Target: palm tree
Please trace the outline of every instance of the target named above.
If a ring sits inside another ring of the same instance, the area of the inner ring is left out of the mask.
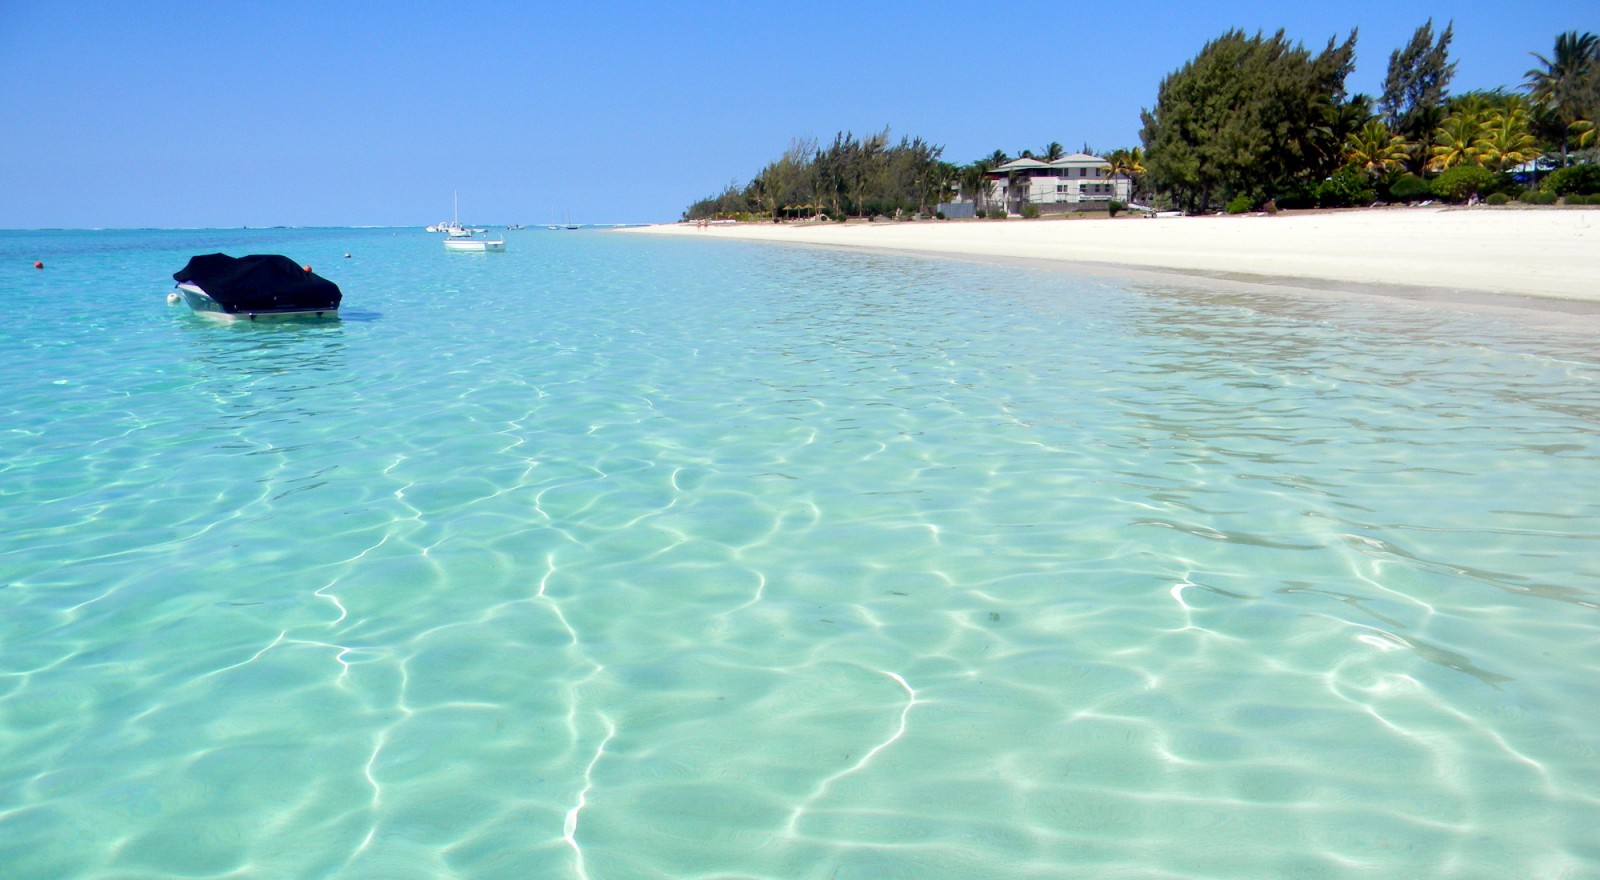
[[[1102,168],[1110,178],[1125,177],[1129,179],[1129,199],[1137,192],[1137,178],[1145,172],[1143,164],[1143,151],[1141,147],[1133,148],[1119,148],[1111,151],[1105,158],[1105,164]]]
[[[1066,154],[1063,145],[1058,142],[1052,142],[1045,148],[1044,159],[1048,162],[1053,162],[1061,158]]]
[[[1146,168],[1143,163],[1145,156],[1143,148],[1138,146],[1127,149],[1127,158],[1128,166],[1127,173],[1130,179],[1130,200],[1141,191],[1141,182],[1146,172]]]
[[[1494,171],[1501,171],[1528,161],[1538,156],[1537,142],[1532,133],[1529,114],[1524,107],[1514,106],[1504,111],[1493,114],[1483,128],[1473,146],[1482,164]]]
[[[962,192],[970,194],[977,210],[985,210],[993,189],[989,174],[995,166],[992,156],[981,158],[960,169],[959,184]]]
[[[1593,92],[1600,90],[1594,80],[1600,76],[1600,39],[1594,33],[1570,31],[1557,36],[1552,59],[1532,52],[1543,66],[1527,71],[1525,86],[1534,102],[1554,114],[1559,125],[1566,127],[1583,118],[1588,103],[1594,100]],[[1568,143],[1563,137],[1561,147],[1563,167],[1568,163]]]
[[[1114,180],[1119,177],[1131,177],[1131,163],[1129,157],[1130,150],[1123,148],[1118,148],[1110,152],[1105,158],[1105,164],[1102,169],[1108,177]]]
[[[1483,121],[1474,113],[1456,113],[1446,118],[1435,132],[1428,166],[1431,170],[1442,171],[1461,164],[1478,164],[1477,143],[1485,127]]]
[[[1388,171],[1402,168],[1410,152],[1410,147],[1403,135],[1392,133],[1385,123],[1377,119],[1371,119],[1358,131],[1350,132],[1344,143],[1343,159],[1346,163],[1358,166],[1371,177],[1377,177]]]
[[[1584,149],[1596,142],[1596,126],[1594,122],[1585,119],[1581,119],[1571,123],[1568,127],[1573,134],[1572,138],[1579,150]]]

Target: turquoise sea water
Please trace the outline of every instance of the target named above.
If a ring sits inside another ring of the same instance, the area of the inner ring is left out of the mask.
[[[452,254],[420,229],[8,233],[0,250],[0,846],[0,878],[1576,878],[1600,876],[1600,352],[1590,325],[1556,328],[1413,303],[1109,279],[1020,267],[587,232],[512,231],[507,254]],[[218,326],[163,301],[190,254],[285,252],[343,286],[345,320],[321,325]]]

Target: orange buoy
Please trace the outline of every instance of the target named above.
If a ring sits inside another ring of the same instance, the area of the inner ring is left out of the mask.
[[[303,266],[304,273],[311,273],[312,269],[311,265],[307,264]]]
[[[35,269],[43,269],[44,267],[42,261],[35,261],[33,265]]]

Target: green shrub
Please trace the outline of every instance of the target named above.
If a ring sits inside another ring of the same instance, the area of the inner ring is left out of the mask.
[[[1107,204],[1109,216],[1114,217],[1119,213],[1125,210],[1127,206],[1122,201],[1110,200]]]
[[[1545,179],[1541,187],[1543,191],[1559,196],[1578,194],[1585,195],[1600,194],[1600,165],[1572,165],[1552,172]]]
[[[1562,197],[1561,203],[1565,205],[1600,205],[1600,194],[1593,194],[1589,195],[1579,194],[1573,194]]]
[[[1318,203],[1317,196],[1317,186],[1313,184],[1299,184],[1291,189],[1277,194],[1273,200],[1280,209],[1300,209],[1316,207]]]
[[[1493,175],[1481,166],[1464,164],[1455,166],[1443,172],[1432,183],[1434,194],[1440,198],[1455,202],[1464,201],[1488,188],[1493,182]]]
[[[1025,219],[1036,219],[1040,217],[1041,211],[1037,204],[1029,203],[1022,206],[1020,212],[1021,216]]]
[[[1552,193],[1536,190],[1530,190],[1518,199],[1525,204],[1542,205],[1551,205],[1555,203],[1557,197]]]
[[[1005,220],[1008,216],[1008,212],[1003,209],[990,210],[989,219],[996,220]]]
[[[1504,171],[1495,173],[1491,184],[1480,192],[1480,195],[1486,198],[1496,193],[1505,193],[1509,198],[1514,198],[1523,191],[1523,187],[1517,183],[1514,175]]]
[[[1492,194],[1485,199],[1487,204],[1499,206],[1508,204],[1511,200],[1509,196],[1503,192],[1498,192]]]
[[[935,212],[935,218],[938,220],[947,220],[945,213],[941,210]]]
[[[1237,196],[1226,203],[1224,210],[1231,215],[1241,214],[1247,212],[1251,209],[1252,203],[1248,196]]]
[[[986,219],[986,211],[983,209],[977,209],[975,212],[975,217],[978,219]]]
[[[1369,184],[1364,173],[1353,168],[1345,167],[1317,185],[1316,198],[1318,205],[1325,208],[1340,207],[1349,207],[1369,204],[1376,200],[1376,194]]]
[[[1389,187],[1389,198],[1394,201],[1408,202],[1429,198],[1432,194],[1432,188],[1426,180],[1414,174],[1407,173],[1398,177]]]

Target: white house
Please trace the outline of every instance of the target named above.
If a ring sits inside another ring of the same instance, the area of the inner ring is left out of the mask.
[[[1114,199],[1126,202],[1130,199],[1131,181],[1124,176],[1110,177],[1108,164],[1102,158],[1082,153],[1077,153],[1052,161],[1029,158],[1019,158],[993,169],[989,175],[992,188],[987,202],[992,205],[1005,205],[1012,213],[1019,212],[1023,204],[1050,205],[1109,201]],[[964,193],[962,200],[970,200],[970,195]]]

